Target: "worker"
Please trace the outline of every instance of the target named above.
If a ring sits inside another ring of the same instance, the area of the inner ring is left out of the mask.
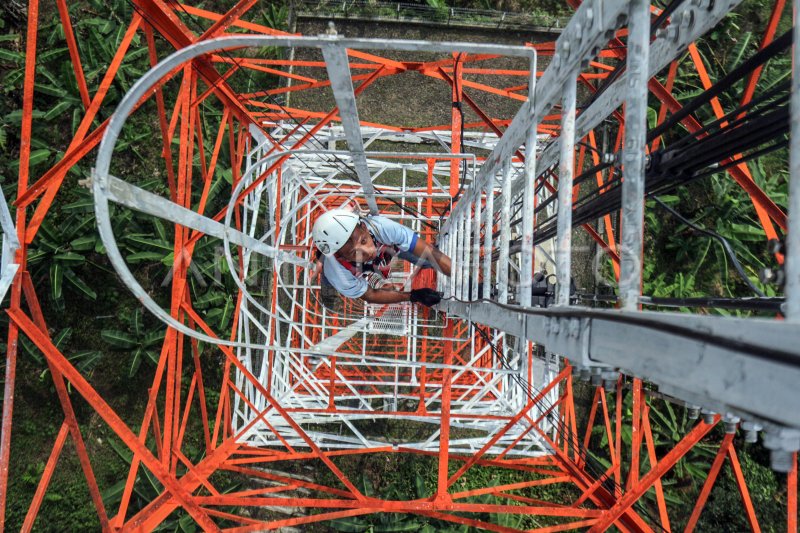
[[[362,216],[357,212],[342,208],[326,211],[316,220],[312,230],[313,241],[320,253],[323,293],[327,284],[344,296],[350,298],[360,298],[369,303],[388,304],[408,301],[430,307],[440,303],[442,294],[430,288],[415,289],[408,292],[369,286],[366,277],[371,272],[377,272],[384,278],[388,277],[390,259],[397,256],[423,268],[430,267],[447,276],[451,275],[451,261],[449,257],[427,242],[412,230],[383,216]]]

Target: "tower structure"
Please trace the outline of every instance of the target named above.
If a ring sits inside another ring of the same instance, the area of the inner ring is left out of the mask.
[[[747,523],[757,531],[758,519],[732,442],[737,429],[762,430],[776,469],[787,472],[786,526],[796,531],[799,422],[794,384],[800,379],[797,292],[791,225],[782,208],[753,181],[746,162],[783,141],[800,107],[787,104],[798,93],[783,85],[758,88],[759,73],[768,58],[788,51],[791,33],[774,39],[785,4],[777,1],[758,54],[713,83],[693,44],[736,8],[739,2],[677,2],[664,9],[639,1],[584,1],[555,42],[524,46],[346,38],[333,32],[310,38],[278,32],[249,19],[257,2],[240,0],[224,14],[158,0],[133,0],[134,10],[119,49],[96,93],[90,96],[66,2],[56,1],[85,114],[64,156],[42,176],[28,176],[36,77],[38,0],[31,0],[28,27],[20,173],[12,216],[0,209],[4,240],[1,287],[11,284],[1,460],[0,492],[6,501],[18,338],[23,334],[45,355],[65,418],[22,529],[31,529],[67,437],[75,444],[103,530],[153,529],[174,513],[187,513],[202,529],[248,531],[313,524],[377,513],[399,513],[495,531],[522,531],[520,516],[551,517],[545,532],[574,529],[669,530],[672,516],[661,483],[681,458],[726,426],[686,529],[694,528],[726,458],[735,474]],[[90,187],[104,250],[121,281],[159,322],[165,335],[142,421],[133,427],[57,347],[49,332],[26,262],[28,250],[61,190],[69,169],[88,154],[96,156]],[[786,261],[785,321],[643,311],[641,306],[661,302],[641,293],[645,199],[721,169],[748,192],[767,237],[789,236],[779,258]],[[374,306],[351,301],[323,302],[310,268],[314,255],[309,229],[320,212],[349,203],[409,225],[453,257],[451,279],[397,263],[385,284],[438,287],[446,297],[436,311],[403,305]],[[359,98],[375,84],[413,73],[447,85],[451,123],[416,126],[376,123],[359,110]],[[93,408],[132,453],[129,476],[112,508],[102,497],[65,382]],[[436,469],[430,486],[412,499],[370,495],[341,466],[340,457],[390,453],[420,458]],[[571,229],[581,224],[607,255],[619,284],[619,308],[589,308],[571,292]],[[169,282],[155,288],[132,265],[159,259],[126,250],[118,219],[158,226],[173,246]],[[137,142],[131,126],[141,115],[160,123],[166,183],[150,185],[119,156]],[[701,409],[706,415],[666,449],[652,438],[649,403],[653,398]],[[93,124],[137,37],[152,64],[101,126]],[[671,94],[679,56],[688,50],[705,91],[683,107]],[[556,272],[553,306],[536,307],[530,281],[548,249]],[[523,479],[463,491],[458,483],[475,467],[522,473]],[[520,102],[513,117],[492,117],[474,99],[479,92]],[[222,494],[214,484],[219,471],[271,483]],[[131,509],[132,495],[143,471],[164,489],[141,508]],[[541,501],[525,491],[544,485],[565,485],[576,495],[568,501]],[[572,378],[590,377],[595,387],[589,409],[577,408]],[[217,267],[214,281],[229,288],[230,300],[214,300],[201,281],[210,264]],[[715,98],[737,81],[744,89],[740,108],[725,111]],[[222,383],[212,392],[202,369],[213,352],[222,362]],[[279,96],[309,92],[328,110],[294,108]],[[310,50],[310,60],[259,58],[259,49]],[[269,470],[276,465],[310,465],[327,482]],[[411,435],[375,433],[376,420],[413,427]],[[613,121],[616,148],[598,146],[596,132]],[[290,519],[250,512],[264,507],[305,509]],[[264,73],[291,80],[265,89],[254,85]],[[184,454],[191,433],[204,447],[198,459]],[[491,83],[511,75],[527,82],[504,88]],[[717,118],[700,123],[696,110],[710,105]],[[655,124],[647,124],[648,101],[660,105]],[[510,68],[480,68],[505,57]],[[623,398],[632,398],[630,417],[623,416]],[[464,107],[480,120],[469,124]]]

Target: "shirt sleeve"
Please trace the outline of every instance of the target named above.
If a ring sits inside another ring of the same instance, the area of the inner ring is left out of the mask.
[[[333,257],[325,257],[323,273],[332,286],[342,295],[349,298],[358,298],[362,297],[369,287],[366,279],[354,275],[343,266]]]
[[[377,238],[384,244],[397,246],[401,251],[412,252],[418,240],[418,235],[414,231],[407,227],[382,216],[367,217],[367,221],[371,226]]]

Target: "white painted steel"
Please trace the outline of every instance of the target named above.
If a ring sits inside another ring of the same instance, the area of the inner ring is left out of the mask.
[[[16,257],[16,253],[20,245],[15,226],[4,195],[0,188],[0,228],[3,232],[2,243],[2,247],[0,257],[0,303],[2,303],[7,292],[18,270],[19,265],[15,263]]]
[[[556,251],[556,274],[557,278],[556,295],[556,305],[563,306],[569,305],[571,271],[572,237],[572,208],[574,168],[576,89],[578,72],[574,71],[568,78],[563,87],[561,133],[559,138],[560,150],[558,192],[558,208]]]
[[[619,290],[623,308],[632,311],[638,307],[641,294],[642,272],[645,181],[645,158],[647,127],[648,98],[649,90],[646,84],[649,78],[647,70],[649,53],[650,27],[650,0],[631,0],[630,6],[626,72],[628,79],[625,107],[625,129],[624,146],[622,154],[623,166],[622,203],[622,245],[620,251],[620,269]]]
[[[800,25],[796,23],[793,30],[794,37],[792,50],[793,60],[791,107],[790,171],[788,217],[788,230],[785,241],[788,254],[785,263],[786,279],[785,283],[786,307],[785,315],[788,321],[797,324],[800,320],[800,75],[798,71],[800,64]],[[794,14],[800,9],[800,0],[793,0]]]

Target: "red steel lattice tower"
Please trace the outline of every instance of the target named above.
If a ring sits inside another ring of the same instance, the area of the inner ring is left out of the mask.
[[[671,94],[679,63],[669,53],[687,49],[716,119],[734,120],[718,101],[706,64],[693,43],[736,6],[691,1],[665,12],[644,2],[584,2],[556,42],[519,46],[349,39],[334,34],[302,38],[257,23],[257,0],[239,0],[222,14],[164,0],[136,0],[117,51],[92,95],[67,1],[55,0],[83,111],[61,160],[39,176],[29,174],[37,78],[39,0],[29,0],[19,175],[11,213],[2,212],[4,242],[1,289],[10,286],[8,344],[0,460],[0,502],[8,503],[16,360],[23,335],[44,354],[64,418],[21,529],[32,529],[67,439],[74,444],[102,530],[152,530],[179,509],[205,530],[259,531],[379,513],[407,514],[494,531],[521,531],[516,515],[558,517],[540,531],[617,528],[624,531],[670,530],[670,506],[662,484],[672,468],[698,445],[714,441],[715,456],[685,529],[693,530],[722,468],[729,464],[741,495],[743,515],[754,532],[760,525],[733,442],[741,418],[760,423],[778,460],[788,455],[786,526],[797,531],[797,424],[790,405],[768,410],[757,399],[759,376],[743,377],[738,396],[688,384],[688,398],[674,382],[673,370],[603,360],[602,339],[628,335],[630,330],[602,330],[608,315],[529,313],[531,301],[509,287],[533,276],[534,231],[546,233],[546,224],[534,224],[534,207],[556,203],[559,179],[570,181],[574,171],[590,168],[600,191],[626,169],[601,170],[600,126],[589,111],[640,71],[643,48],[664,66],[644,75],[651,102],[657,102],[657,126],[673,119],[700,140],[710,131]],[[52,213],[71,167],[97,156],[91,183],[100,237],[121,281],[160,322],[163,342],[142,419],[133,421],[101,395],[51,337],[27,263],[30,246]],[[345,300],[324,303],[309,267],[314,254],[309,229],[322,211],[348,203],[401,221],[452,254],[455,272],[450,280],[398,262],[385,284],[443,289],[449,301],[435,311],[408,305],[373,306]],[[413,75],[444,87],[449,123],[412,126],[367,120],[357,105],[377,85]],[[368,493],[341,467],[342,456],[397,454],[427,462],[435,471],[431,489],[415,498],[382,498]],[[118,501],[104,500],[73,404],[78,396],[103,420],[131,454],[129,473]],[[763,345],[731,346],[732,328],[772,328],[775,354],[762,367],[790,381],[798,370],[779,355],[792,352],[791,314],[787,324],[701,323],[714,338],[696,341],[668,319],[649,326],[690,344],[666,345],[665,354],[695,352],[703,342],[743,358]],[[160,287],[150,287],[135,269],[115,222],[123,213],[143,223],[160,224],[173,245],[170,278]],[[158,121],[163,159],[165,182],[150,188],[116,157],[136,142],[126,122],[130,115]],[[708,414],[667,447],[653,439],[650,390],[642,378],[660,386],[663,399],[702,406]],[[789,224],[783,209],[758,186],[738,151],[716,160],[748,194],[768,240],[787,233]],[[622,288],[628,272],[611,211],[578,222],[609,258]],[[154,68],[134,86],[109,119],[111,88],[142,49]],[[633,97],[596,113],[614,121],[615,153],[636,139]],[[205,302],[194,287],[207,267],[209,249],[231,292],[228,302]],[[524,480],[465,490],[459,482],[475,467],[525,473]],[[415,436],[388,439],[373,432],[375,420],[413,423]],[[592,401],[584,417],[573,392],[573,376],[593,375]],[[540,501],[525,491],[550,484],[571,487],[568,501]],[[143,471],[162,488],[140,508],[131,507]],[[648,17],[664,27],[628,57],[628,45]],[[786,2],[777,0],[762,38],[761,49],[772,47]],[[230,494],[218,491],[214,475],[231,472],[254,482]],[[269,467],[307,464],[325,475],[310,481]],[[759,95],[759,66],[743,83],[742,109]],[[311,51],[301,60],[259,56],[266,47]],[[514,103],[508,116],[494,116],[479,95]],[[578,81],[589,98],[576,119],[568,103]],[[299,516],[253,515],[252,508],[303,508]],[[211,388],[207,360],[221,360],[221,384]],[[580,195],[577,186],[560,194],[570,214]],[[646,336],[627,349],[647,359]],[[187,457],[188,440],[201,441],[202,455]],[[655,136],[639,152],[657,152],[664,138]],[[278,78],[267,89],[252,86],[263,74]],[[513,226],[512,206],[520,205],[523,225]],[[634,306],[632,321],[656,320]],[[774,394],[791,394],[778,378]],[[478,299],[477,281],[491,297]],[[516,236],[523,252],[510,250]],[[310,105],[292,108],[292,98]]]

